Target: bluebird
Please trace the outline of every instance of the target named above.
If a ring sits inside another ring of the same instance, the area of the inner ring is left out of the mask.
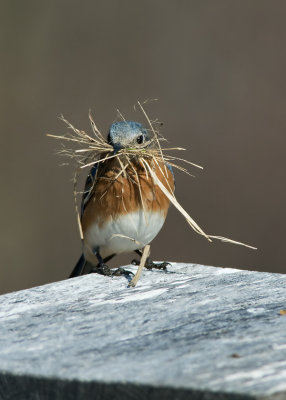
[[[120,173],[122,166],[117,156],[96,164],[91,169],[86,180],[81,206],[81,221],[83,236],[83,253],[69,277],[73,277],[91,272],[96,272],[106,275],[117,275],[127,272],[120,268],[113,272],[106,264],[112,258],[117,254],[135,252],[141,256],[140,250],[157,236],[165,221],[170,203],[168,199],[152,178],[138,157],[134,155],[130,165],[126,168],[125,173]],[[147,149],[151,139],[149,133],[140,123],[132,121],[114,122],[110,128],[107,139],[108,143],[113,147],[113,155],[122,149],[137,146]],[[158,159],[158,164],[146,156],[146,161],[164,185],[170,190],[174,191],[174,176],[171,166]],[[165,268],[167,263],[155,264],[149,258],[145,267]]]

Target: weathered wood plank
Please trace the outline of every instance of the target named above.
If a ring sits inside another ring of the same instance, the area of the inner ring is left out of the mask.
[[[0,301],[0,399],[32,398],[49,399],[165,399],[230,399],[265,398],[286,399],[286,315],[281,315],[279,310],[286,309],[286,275],[217,268],[190,264],[173,264],[166,273],[162,271],[144,271],[136,288],[127,288],[128,281],[122,277],[110,278],[97,275],[89,275],[1,296]]]

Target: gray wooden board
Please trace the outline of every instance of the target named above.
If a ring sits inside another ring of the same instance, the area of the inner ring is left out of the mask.
[[[93,399],[208,399],[265,398],[286,399],[286,315],[280,315],[279,311],[286,308],[286,275],[209,267],[200,265],[172,263],[167,273],[160,271],[144,271],[136,288],[128,288],[126,278],[89,275],[0,296],[0,399],[24,398],[39,399]]]

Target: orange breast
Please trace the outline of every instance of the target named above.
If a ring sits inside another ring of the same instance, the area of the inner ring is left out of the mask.
[[[95,223],[100,226],[110,219],[115,219],[119,216],[142,209],[148,211],[161,212],[164,217],[166,217],[170,202],[157,185],[155,185],[151,176],[139,161],[133,160],[132,162],[133,168],[129,166],[126,169],[126,174],[121,173],[118,177],[121,167],[117,159],[111,159],[100,165],[98,171],[91,198],[87,204],[82,217],[82,224],[83,234],[87,230],[90,225]],[[154,161],[146,160],[157,176],[169,191],[174,191],[174,181],[173,174],[162,162],[157,165]],[[134,170],[136,168],[137,175]]]

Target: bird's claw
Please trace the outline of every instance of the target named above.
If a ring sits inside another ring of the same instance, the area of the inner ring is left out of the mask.
[[[149,270],[155,269],[164,270],[166,271],[168,265],[172,265],[168,262],[164,262],[166,261],[160,263],[156,263],[151,260],[148,257],[144,266],[146,268]],[[131,263],[131,264],[135,265],[139,265],[140,263],[140,261],[136,259],[133,259]]]
[[[97,273],[106,276],[121,276],[123,275],[128,276],[132,274],[132,275],[134,274],[130,271],[123,269],[125,268],[120,267],[117,269],[113,271],[112,271],[110,267],[109,268],[106,264],[102,264],[93,268],[90,272],[91,273]]]
[[[134,275],[133,272],[123,269],[125,268],[120,267],[119,268],[112,272],[112,276],[120,276],[122,275],[127,276]]]
[[[149,262],[148,259],[145,265],[145,268],[149,269],[147,270],[157,269],[166,271],[168,265],[172,265],[168,262],[166,262],[156,263],[150,260]]]
[[[110,268],[105,264],[101,264],[93,268],[92,269],[89,273],[97,273],[106,276],[111,276],[112,274],[112,272]]]

